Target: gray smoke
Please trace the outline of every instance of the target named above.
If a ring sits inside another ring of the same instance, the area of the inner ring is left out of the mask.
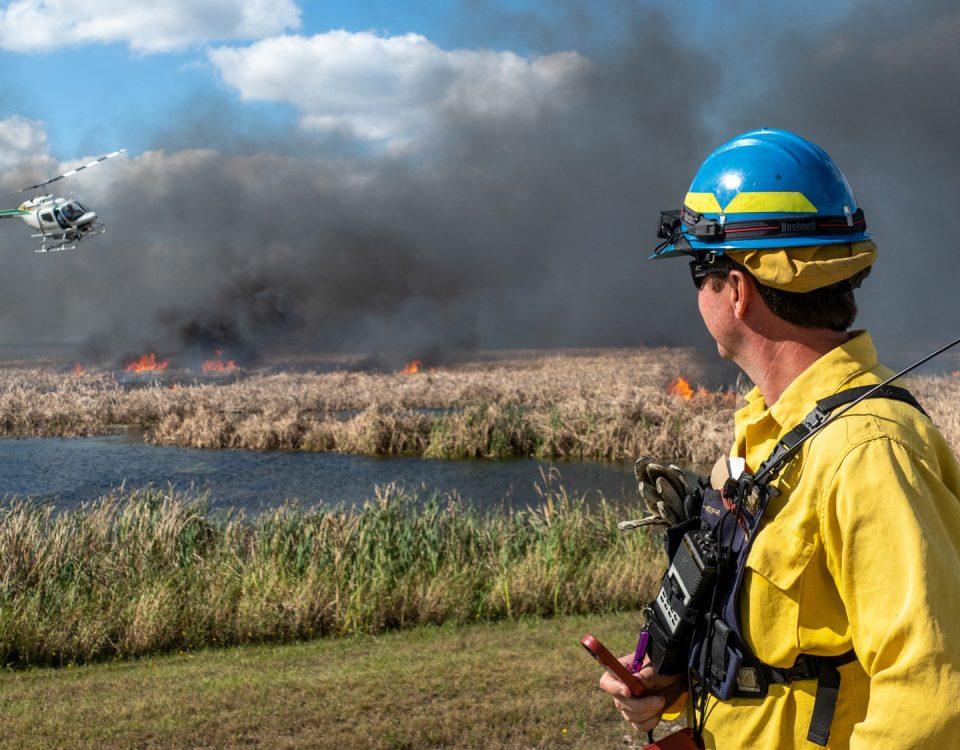
[[[763,53],[767,85],[743,97],[726,97],[722,118],[732,132],[763,124],[795,130],[826,148],[843,169],[863,208],[880,250],[879,262],[858,296],[862,312],[858,323],[869,328],[891,361],[905,362],[905,358],[958,336],[956,283],[960,266],[957,239],[960,226],[960,138],[960,12],[955,3],[931,2],[856,5],[847,17],[816,30],[799,23],[796,31],[775,35]]]
[[[527,16],[520,25],[475,2],[491,35],[508,23],[521,42],[581,49],[593,61],[570,106],[514,121],[484,121],[451,111],[433,136],[428,155],[402,156],[366,151],[340,136],[322,139],[250,128],[227,102],[196,103],[157,139],[160,150],[135,157],[81,194],[109,222],[109,234],[69,256],[37,257],[5,226],[6,267],[0,283],[0,338],[9,341],[83,340],[89,354],[105,361],[152,348],[167,356],[222,348],[242,358],[283,351],[439,352],[455,348],[707,344],[684,263],[648,263],[658,210],[677,205],[700,161],[715,145],[737,132],[764,124],[792,129],[827,147],[848,175],[881,246],[882,261],[862,292],[865,324],[881,328],[880,341],[899,346],[949,335],[952,273],[959,263],[951,240],[957,191],[957,11],[931,4],[833,20],[828,33],[782,34],[761,46],[748,44],[751,29],[727,30],[721,46],[693,37],[667,13],[617,2],[618,43],[604,45],[585,4],[565,3],[565,19],[578,18],[583,48],[565,27]],[[747,78],[736,66],[751,65],[762,73]],[[750,23],[765,29],[767,20],[752,14]]]

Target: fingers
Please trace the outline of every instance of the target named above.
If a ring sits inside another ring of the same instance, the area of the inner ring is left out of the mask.
[[[647,481],[657,482],[659,487],[659,480],[663,479],[675,493],[679,497],[683,497],[686,493],[686,488],[682,479],[669,467],[665,467],[659,463],[651,463],[646,466]]]
[[[676,491],[673,485],[663,477],[659,477],[656,481],[655,485],[658,493],[663,499],[662,503],[657,503],[661,508],[661,515],[668,520],[671,526],[683,522],[682,512],[683,504],[681,497]]]
[[[671,469],[667,469],[656,463],[646,463],[648,459],[644,458],[637,461],[637,470],[640,478],[639,491],[646,507],[653,517],[660,519],[667,525],[676,525],[684,520],[684,499],[686,492],[683,480]]]
[[[636,519],[618,522],[617,527],[619,531],[626,531],[649,526],[667,526],[666,522],[657,516],[650,515],[640,519]]]
[[[639,481],[643,481],[647,480],[647,476],[646,471],[649,464],[654,462],[656,460],[651,456],[644,456],[636,460],[634,470],[635,478]]]
[[[600,680],[600,688],[605,692],[616,697],[623,698],[630,698],[631,694],[630,689],[614,676],[608,672],[604,672]]]
[[[647,691],[659,693],[667,693],[671,688],[675,688],[680,692],[683,688],[686,678],[684,675],[658,675],[650,665],[646,664],[634,675]]]
[[[657,486],[645,483],[641,483],[639,487],[640,494],[650,515],[640,520],[640,525],[661,525],[668,526],[674,523],[671,517],[674,513],[667,506]]]
[[[605,669],[600,681],[600,688],[604,691],[616,697],[632,698],[632,694],[629,688],[625,685],[613,674]],[[628,653],[618,658],[618,661],[631,672],[634,658],[634,653]],[[639,672],[635,675],[639,677]]]
[[[659,722],[667,702],[663,696],[656,695],[639,698],[615,698],[614,703],[624,719],[640,731],[646,731],[653,728]]]
[[[657,493],[655,486],[647,482],[641,482],[638,489],[641,496],[648,511],[655,514],[658,513],[657,503],[662,501],[662,497]]]
[[[635,672],[635,677],[640,681],[643,686],[649,690],[659,688],[664,680],[663,675],[658,675],[652,667],[645,663],[639,672]]]
[[[636,698],[632,697],[629,689],[608,671],[604,673],[600,681],[601,689],[614,696],[614,703],[623,718],[635,729],[640,732],[650,731],[659,723],[668,701],[668,692],[679,692],[682,688],[682,677],[657,675],[647,661],[642,669],[634,674],[645,687],[665,692]],[[628,654],[618,659],[629,670],[632,666],[634,655]]]
[[[675,472],[678,478],[682,482],[684,489],[684,493],[688,493],[695,490],[699,487],[700,476],[675,464],[671,464],[667,467]]]
[[[648,732],[654,729],[661,721],[661,716],[656,716],[644,722],[636,723],[630,722],[631,726],[637,731],[641,733]]]
[[[643,721],[660,714],[666,705],[666,699],[660,695],[652,695],[639,698],[614,698],[614,704],[628,721]]]
[[[692,500],[697,495],[701,477],[675,464],[663,465],[647,455],[635,463],[635,473],[640,483],[640,491],[645,503],[652,513],[666,517],[673,524],[699,513],[699,503]],[[668,508],[674,513],[668,514],[663,508]],[[664,507],[657,507],[661,502]],[[677,518],[669,518],[673,514]],[[691,501],[688,507],[688,497]]]

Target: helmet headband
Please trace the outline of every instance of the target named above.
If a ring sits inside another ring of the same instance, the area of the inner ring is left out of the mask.
[[[851,213],[841,216],[823,216],[780,218],[765,220],[753,220],[730,222],[708,218],[684,206],[679,210],[661,211],[657,237],[670,241],[679,241],[678,248],[684,243],[680,240],[684,234],[689,234],[703,242],[720,242],[731,240],[766,239],[780,237],[807,237],[852,235],[862,233],[867,227],[862,209],[857,209]]]

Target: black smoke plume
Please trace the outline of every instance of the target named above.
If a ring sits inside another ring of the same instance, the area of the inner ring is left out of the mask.
[[[564,3],[563,19],[576,19],[583,37],[540,18],[525,18],[525,43],[578,49],[592,60],[569,106],[524,121],[490,123],[450,114],[424,153],[399,157],[290,133],[265,136],[235,125],[229,104],[202,103],[158,136],[158,148],[120,165],[85,196],[109,224],[108,235],[68,256],[38,257],[5,225],[0,338],[6,341],[79,341],[101,361],[149,349],[168,355],[224,349],[243,357],[295,351],[418,352],[476,348],[686,344],[709,345],[683,261],[648,263],[659,209],[677,206],[699,162],[713,147],[739,131],[763,125],[790,128],[824,145],[847,173],[881,246],[881,261],[861,293],[863,319],[891,349],[952,334],[953,285],[960,262],[953,238],[960,226],[958,177],[958,12],[946,4],[906,4],[810,22],[807,35],[793,29],[786,10],[742,13],[749,22],[690,32],[687,17],[616,2],[618,32],[610,43],[609,29],[585,3]],[[482,27],[494,33],[504,20],[489,12]]]

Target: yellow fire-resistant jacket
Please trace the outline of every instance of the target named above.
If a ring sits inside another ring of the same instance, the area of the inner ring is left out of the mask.
[[[857,660],[841,668],[841,689],[828,747],[873,750],[892,748],[960,748],[960,467],[938,429],[914,407],[896,400],[874,399],[863,402],[806,444],[800,457],[787,467],[775,483],[784,493],[772,501],[750,554],[740,605],[746,639],[759,658],[776,667],[790,667],[801,652],[833,657],[855,648]],[[816,401],[846,388],[876,383],[893,373],[880,365],[869,334],[862,332],[810,365],[769,408],[757,390],[747,396],[748,404],[737,413],[734,455],[744,457],[749,470],[756,470],[782,436],[812,410]],[[806,740],[817,683],[812,680],[772,686],[765,700],[712,701],[705,731],[706,746],[726,750],[818,747]]]

